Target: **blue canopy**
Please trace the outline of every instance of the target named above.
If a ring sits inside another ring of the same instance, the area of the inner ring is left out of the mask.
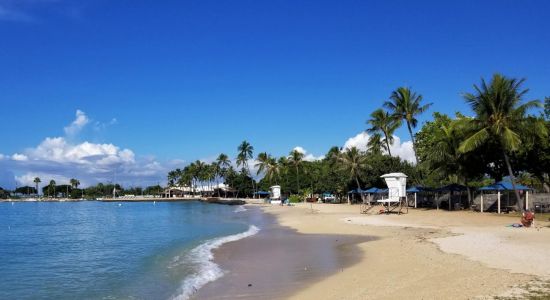
[[[354,189],[350,191],[349,190],[348,194],[358,194],[367,193],[367,191],[365,190],[358,189]]]
[[[413,187],[412,187],[406,190],[406,192],[411,193],[418,193],[424,190],[422,187],[419,187],[415,186]]]
[[[385,189],[382,189],[374,187],[371,188],[363,191],[365,193],[371,193],[369,194],[378,193],[385,193],[389,190]]]
[[[270,193],[265,191],[257,191],[259,192],[254,192],[254,195],[270,195]]]
[[[491,191],[514,190],[514,189],[511,182],[509,181],[501,181],[494,184],[480,188],[479,189],[479,190],[484,191]],[[515,184],[516,190],[529,190],[532,189],[528,187],[520,184]]]

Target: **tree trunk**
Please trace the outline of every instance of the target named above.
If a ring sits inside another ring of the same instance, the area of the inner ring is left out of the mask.
[[[390,148],[389,139],[388,141],[388,136],[384,131],[386,146],[387,146],[387,150],[390,157],[392,157],[391,151]]]
[[[524,207],[518,191],[516,188],[515,181],[513,174],[512,168],[510,163],[509,158],[505,150],[503,150],[503,153],[505,161],[508,171],[512,186],[513,187],[517,202],[517,207],[519,212],[524,212]]]
[[[355,176],[355,180],[357,185],[357,188],[361,198],[361,200],[363,200],[363,196],[359,181],[357,176]],[[348,196],[348,204],[351,205],[351,200]]]
[[[410,122],[407,121],[407,125],[408,129],[411,139],[413,146],[413,151],[415,156],[416,164],[418,165],[419,162],[418,157],[416,151],[416,144],[413,133],[412,134],[412,129],[410,125]]]

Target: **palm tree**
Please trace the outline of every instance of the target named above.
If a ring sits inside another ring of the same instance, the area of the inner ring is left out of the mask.
[[[36,190],[37,196],[38,194],[38,186],[41,181],[42,180],[38,177],[35,177],[33,181],[35,184]]]
[[[271,186],[273,178],[278,178],[280,175],[281,170],[279,164],[278,164],[276,159],[270,156],[268,158],[266,169],[266,173],[265,175],[268,180],[268,181]]]
[[[481,146],[490,141],[496,141],[501,151],[516,195],[518,210],[523,212],[523,206],[518,192],[515,187],[515,182],[508,152],[518,150],[524,139],[531,135],[536,134],[542,137],[547,135],[546,126],[535,119],[526,116],[528,109],[542,106],[540,101],[534,100],[521,104],[523,96],[527,93],[528,89],[522,89],[523,79],[508,78],[496,73],[488,85],[482,78],[480,86],[474,85],[475,93],[465,93],[464,98],[477,116],[467,122],[467,127],[473,132],[460,144],[460,152],[469,152]],[[528,132],[527,128],[536,129]]]
[[[393,115],[382,109],[377,109],[371,114],[371,118],[367,122],[371,127],[367,129],[367,132],[373,134],[384,134],[384,140],[389,156],[391,156],[390,144],[393,143],[393,134],[396,129],[400,126],[400,119]]]
[[[387,145],[383,143],[383,139],[380,133],[373,133],[375,134],[371,135],[367,144],[367,151],[368,153],[377,154],[381,154],[383,150],[388,151]]]
[[[355,179],[358,189],[361,190],[359,179],[360,174],[366,167],[366,156],[361,153],[356,147],[352,147],[345,150],[339,158],[342,164],[342,168],[349,174],[352,179]],[[352,204],[351,203],[348,197],[348,204]]]
[[[225,182],[225,177],[227,173],[227,167],[228,169],[231,165],[231,162],[226,154],[222,153],[221,153],[216,160],[216,163],[218,167],[219,176],[223,177]],[[225,192],[225,197],[227,197],[227,189]]]
[[[261,152],[263,153],[259,153],[256,159],[257,163],[256,162],[255,167],[257,167],[257,174],[255,175],[258,175],[266,170],[269,158],[270,158],[270,155],[267,154],[267,152]]]
[[[301,165],[303,161],[304,155],[303,153],[295,149],[290,152],[288,160],[290,164],[294,166],[295,167],[296,175],[296,190],[298,194],[299,192],[299,186],[300,188],[299,179],[299,168]]]
[[[49,189],[48,187],[49,194],[53,192],[53,197],[55,198],[56,195],[55,194],[56,183],[54,179],[50,180],[49,185]]]
[[[238,150],[239,152],[237,158],[237,166],[241,166],[248,171],[249,176],[250,175],[252,183],[253,189],[255,189],[254,184],[254,180],[252,177],[248,163],[248,160],[253,158],[253,151],[254,149],[252,145],[245,140],[238,146]]]
[[[416,144],[412,129],[416,128],[418,121],[416,117],[426,111],[433,103],[422,105],[423,96],[411,91],[411,89],[407,87],[400,87],[393,91],[390,97],[391,101],[387,101],[383,104],[392,112],[394,116],[399,118],[405,121],[413,144],[413,148],[415,155],[416,162],[418,163],[418,157],[416,153]]]

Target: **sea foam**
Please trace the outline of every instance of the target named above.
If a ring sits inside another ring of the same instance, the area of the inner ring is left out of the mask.
[[[247,209],[242,205],[237,207],[236,207],[234,211],[234,213],[237,213],[247,211]]]
[[[259,228],[253,225],[251,225],[247,231],[241,233],[209,240],[191,250],[185,255],[184,260],[188,262],[192,262],[197,268],[193,275],[185,279],[182,283],[179,293],[171,298],[178,300],[189,299],[196,291],[209,282],[216,280],[224,275],[224,271],[215,263],[213,261],[214,256],[212,251],[226,243],[239,240],[254,235],[259,232]]]

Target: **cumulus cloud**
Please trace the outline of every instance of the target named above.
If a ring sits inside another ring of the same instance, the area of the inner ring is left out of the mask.
[[[294,150],[295,150],[303,154],[304,154],[304,160],[307,161],[315,161],[320,160],[324,158],[324,155],[318,156],[313,155],[313,154],[308,152],[307,150],[300,146],[298,146],[293,149]]]
[[[359,149],[359,150],[366,151],[368,147],[369,136],[366,132],[362,132],[353,137],[350,137],[345,143],[343,147],[343,149],[349,149],[353,147],[355,147]]]
[[[397,156],[404,160],[415,163],[415,159],[413,147],[412,142],[410,141],[401,142],[401,139],[397,136],[393,136],[394,140],[392,144],[390,144],[390,148],[392,155]],[[348,149],[352,147],[355,147],[362,151],[366,151],[368,147],[368,143],[370,136],[365,132],[361,132],[355,136],[348,139],[345,143],[343,147],[344,149]]]
[[[23,154],[16,153],[14,154],[13,154],[11,158],[13,159],[11,160],[18,161],[27,161],[28,159],[28,157],[27,156]]]
[[[77,110],[75,115],[75,120],[69,125],[64,128],[65,134],[71,136],[75,135],[81,131],[89,122],[90,121],[86,114],[82,111],[81,110]]]
[[[63,184],[67,184],[70,178],[77,178],[84,186],[101,182],[111,182],[115,181],[124,185],[147,185],[156,184],[165,180],[166,173],[169,169],[180,165],[181,160],[175,160],[164,163],[159,162],[153,157],[137,157],[131,149],[120,147],[111,143],[75,142],[68,138],[71,135],[75,135],[91,121],[83,111],[77,110],[75,119],[69,126],[65,127],[66,137],[47,137],[36,146],[28,148],[21,152],[8,156],[0,154],[0,169],[9,170],[14,173],[12,180],[2,180],[0,186],[16,182],[20,184],[30,184],[35,177],[39,177],[44,181],[55,180]],[[115,124],[114,118],[109,124]]]

